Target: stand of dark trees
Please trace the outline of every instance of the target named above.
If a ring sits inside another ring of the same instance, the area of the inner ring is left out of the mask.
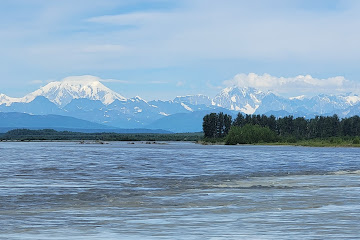
[[[225,136],[229,133],[231,127],[237,127],[242,128],[248,125],[256,125],[262,128],[268,129],[275,133],[279,138],[309,139],[350,136],[348,137],[360,136],[360,116],[355,116],[348,118],[339,119],[338,115],[328,116],[317,116],[311,119],[306,119],[302,117],[293,118],[293,116],[289,116],[281,118],[277,118],[273,115],[269,116],[263,115],[244,115],[239,113],[233,122],[231,116],[221,113],[218,114],[214,113],[206,115],[203,119],[203,129],[205,138],[221,138]],[[246,130],[251,132],[250,127]]]
[[[221,138],[225,137],[228,133],[232,125],[232,116],[221,112],[217,114],[213,113],[207,114],[203,119],[203,128],[204,136],[207,138]]]

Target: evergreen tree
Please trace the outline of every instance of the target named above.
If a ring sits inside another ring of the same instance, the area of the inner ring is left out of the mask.
[[[211,134],[210,123],[210,115],[208,114],[204,116],[203,121],[202,128],[203,126],[204,137],[208,138],[211,137],[212,133]]]
[[[345,136],[351,136],[352,134],[352,119],[350,118],[346,118],[341,121],[342,135]]]
[[[245,118],[243,114],[239,112],[233,123],[234,126],[238,126],[241,127],[245,125]]]
[[[275,117],[276,116],[272,115],[271,116],[267,118],[267,126],[271,129],[269,130],[276,131],[277,126],[277,122]]]
[[[216,137],[218,138],[222,138],[224,135],[224,114],[225,113],[221,112],[217,115],[217,133]]]
[[[360,134],[360,117],[356,115],[357,116],[353,116],[352,119],[352,136],[359,136]]]
[[[224,135],[225,137],[228,133],[231,127],[232,123],[232,116],[227,114],[225,114],[224,117]]]
[[[293,123],[294,127],[294,136],[297,138],[302,138],[306,137],[308,129],[308,121],[303,117],[299,117],[295,119],[294,119]]]
[[[212,113],[204,116],[203,121],[203,128],[204,136],[207,138],[215,138],[217,134],[217,115],[216,113]]]
[[[252,119],[251,115],[246,114],[245,119],[245,124],[243,125],[248,124],[252,124]]]
[[[340,121],[338,115],[334,114],[332,118],[332,122],[333,130],[332,135],[335,136],[339,136],[341,133],[341,126]]]

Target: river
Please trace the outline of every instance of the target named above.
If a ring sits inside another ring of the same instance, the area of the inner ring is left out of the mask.
[[[280,146],[205,146],[192,143],[176,142],[157,144],[114,142],[107,144],[81,144],[74,142],[1,142],[0,150],[0,239],[62,239],[253,239],[360,239],[360,148],[323,148]]]

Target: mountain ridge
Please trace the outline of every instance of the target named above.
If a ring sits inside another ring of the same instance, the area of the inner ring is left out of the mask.
[[[103,132],[126,133],[172,133],[172,132],[160,129],[134,129],[116,128],[92,122],[71,117],[51,114],[47,115],[32,115],[24,113],[13,112],[5,113],[0,111],[0,134],[14,129],[21,129],[19,128],[28,129],[52,129],[60,131],[90,132]]]
[[[65,108],[72,100],[79,99],[100,100],[106,107],[117,100],[123,103],[140,102],[147,104],[151,107],[159,107],[160,103],[169,105],[180,104],[179,111],[187,110],[188,111],[193,111],[192,106],[204,105],[205,106],[222,107],[231,110],[239,111],[246,114],[253,114],[257,112],[258,108],[267,103],[262,101],[270,98],[274,101],[293,105],[296,103],[300,105],[305,102],[308,104],[326,105],[326,103],[332,103],[337,108],[345,108],[353,106],[360,102],[360,97],[351,93],[338,95],[328,95],[322,94],[312,97],[307,97],[303,95],[287,98],[277,95],[270,91],[264,92],[254,88],[233,86],[225,88],[213,98],[207,96],[202,94],[193,95],[177,96],[172,100],[164,101],[158,100],[146,101],[138,96],[129,99],[103,85],[100,81],[101,79],[97,77],[89,75],[75,76],[65,78],[60,81],[51,82],[35,91],[28,94],[21,98],[13,98],[1,93],[0,96],[0,105],[10,106],[15,103],[29,103],[33,101],[38,97],[43,96],[60,108]],[[330,109],[324,110],[319,106],[313,109],[321,114]],[[163,116],[169,115],[169,113],[163,112]]]
[[[225,88],[213,98],[200,94],[194,95],[178,96],[171,100],[157,100],[147,101],[138,96],[130,98],[126,98],[103,85],[97,77],[86,75],[74,77],[69,77],[57,82],[53,82],[21,98],[12,98],[0,93],[0,112],[17,112],[42,115],[53,114],[72,117],[114,127],[127,128],[143,128],[147,126],[161,126],[162,118],[176,122],[180,125],[182,117],[188,118],[187,123],[183,122],[183,126],[172,130],[186,131],[190,129],[191,121],[195,124],[199,124],[199,117],[198,112],[207,112],[223,110],[248,114],[268,114],[272,112],[278,115],[287,113],[298,116],[332,115],[337,114],[341,117],[346,117],[360,113],[360,97],[351,93],[335,95],[320,94],[312,97],[299,96],[290,98],[286,98],[269,91],[261,91],[255,88],[234,86]],[[169,122],[163,123],[169,126]],[[179,120],[175,120],[178,116]]]
[[[0,104],[7,103],[8,105],[12,102],[28,103],[34,100],[36,97],[43,96],[50,100],[52,102],[61,107],[64,107],[74,99],[85,98],[92,100],[99,100],[107,105],[112,103],[115,99],[116,100],[126,101],[126,98],[103,85],[100,81],[100,78],[94,76],[88,75],[81,76],[74,76],[65,78],[61,81],[57,81],[51,82],[44,86],[28,94],[21,98],[11,98],[2,93],[0,96]]]

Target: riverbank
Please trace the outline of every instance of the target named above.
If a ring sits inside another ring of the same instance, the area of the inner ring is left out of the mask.
[[[13,130],[3,134],[0,134],[0,141],[20,141],[24,142],[33,141],[147,141],[151,142],[158,141],[200,141],[203,137],[203,133],[176,133],[166,134],[144,133],[85,133],[77,132],[61,131],[57,131],[50,129],[39,130],[17,129],[18,130]]]
[[[332,139],[310,139],[312,140],[307,140],[289,141],[267,142],[252,143],[244,144],[235,144],[238,145],[259,145],[280,146],[295,146],[316,147],[360,147],[360,143],[355,139],[336,141]],[[207,145],[227,145],[224,139],[209,139],[207,140],[203,140],[197,141],[198,144]]]

